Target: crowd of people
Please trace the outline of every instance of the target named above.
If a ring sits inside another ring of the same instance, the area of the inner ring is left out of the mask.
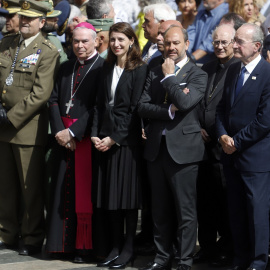
[[[0,218],[0,248],[17,249],[19,255],[30,256],[40,253],[44,244],[46,252],[58,259],[71,258],[76,264],[95,259],[98,268],[123,269],[129,264],[133,265],[136,255],[154,253],[154,259],[140,270],[171,270],[173,260],[177,260],[177,270],[190,270],[193,263],[205,261],[211,266],[228,266],[232,270],[265,270],[268,262],[269,235],[270,167],[267,157],[270,153],[270,60],[267,11],[270,5],[270,1],[240,0],[182,0],[170,1],[160,0],[138,1],[96,0],[76,0],[72,3],[65,0],[4,0],[0,11],[3,37],[0,42]],[[141,215],[140,231],[137,235],[139,208]],[[197,238],[201,248],[194,254]]]

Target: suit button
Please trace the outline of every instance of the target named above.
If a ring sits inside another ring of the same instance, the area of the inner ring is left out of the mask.
[[[6,92],[6,90],[3,90],[3,94],[7,93]]]
[[[7,104],[3,103],[1,104],[4,106]]]

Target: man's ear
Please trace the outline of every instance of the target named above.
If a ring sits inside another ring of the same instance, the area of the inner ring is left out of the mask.
[[[105,37],[103,34],[101,34],[99,35],[100,43],[104,43]]]

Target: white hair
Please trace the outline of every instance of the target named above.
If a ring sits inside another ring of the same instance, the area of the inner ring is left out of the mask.
[[[74,28],[73,33],[73,35],[75,31],[79,29],[85,29],[89,30],[94,41],[97,35],[95,31],[86,27],[82,26],[80,27],[78,27]]]
[[[68,24],[71,24],[74,17],[81,17],[82,15],[81,11],[80,10],[77,6],[70,4],[70,8],[71,8],[69,17],[68,22]]]
[[[172,8],[169,5],[165,4],[154,4],[144,7],[143,12],[145,14],[146,14],[150,12],[153,12],[153,16],[156,21],[156,22],[160,22],[162,20],[166,21],[169,20],[176,20],[176,15]]]
[[[213,32],[212,35],[212,39],[214,39],[214,35],[215,37],[217,31],[220,29],[224,28],[223,32],[229,32],[231,36],[231,39],[235,39],[234,38],[236,32],[233,26],[227,24],[224,24],[217,26]]]

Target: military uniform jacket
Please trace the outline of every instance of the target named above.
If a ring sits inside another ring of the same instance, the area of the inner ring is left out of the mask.
[[[20,34],[7,36],[3,38],[0,44],[0,102],[7,111],[7,115],[12,125],[0,127],[0,141],[26,145],[43,145],[46,141],[48,125],[47,100],[49,99],[53,87],[56,67],[58,67],[59,59],[59,54],[56,48],[40,34],[23,50],[19,53],[15,64],[13,76],[13,83],[9,86],[6,85],[6,79],[10,73],[11,67],[16,53],[20,38]]]

